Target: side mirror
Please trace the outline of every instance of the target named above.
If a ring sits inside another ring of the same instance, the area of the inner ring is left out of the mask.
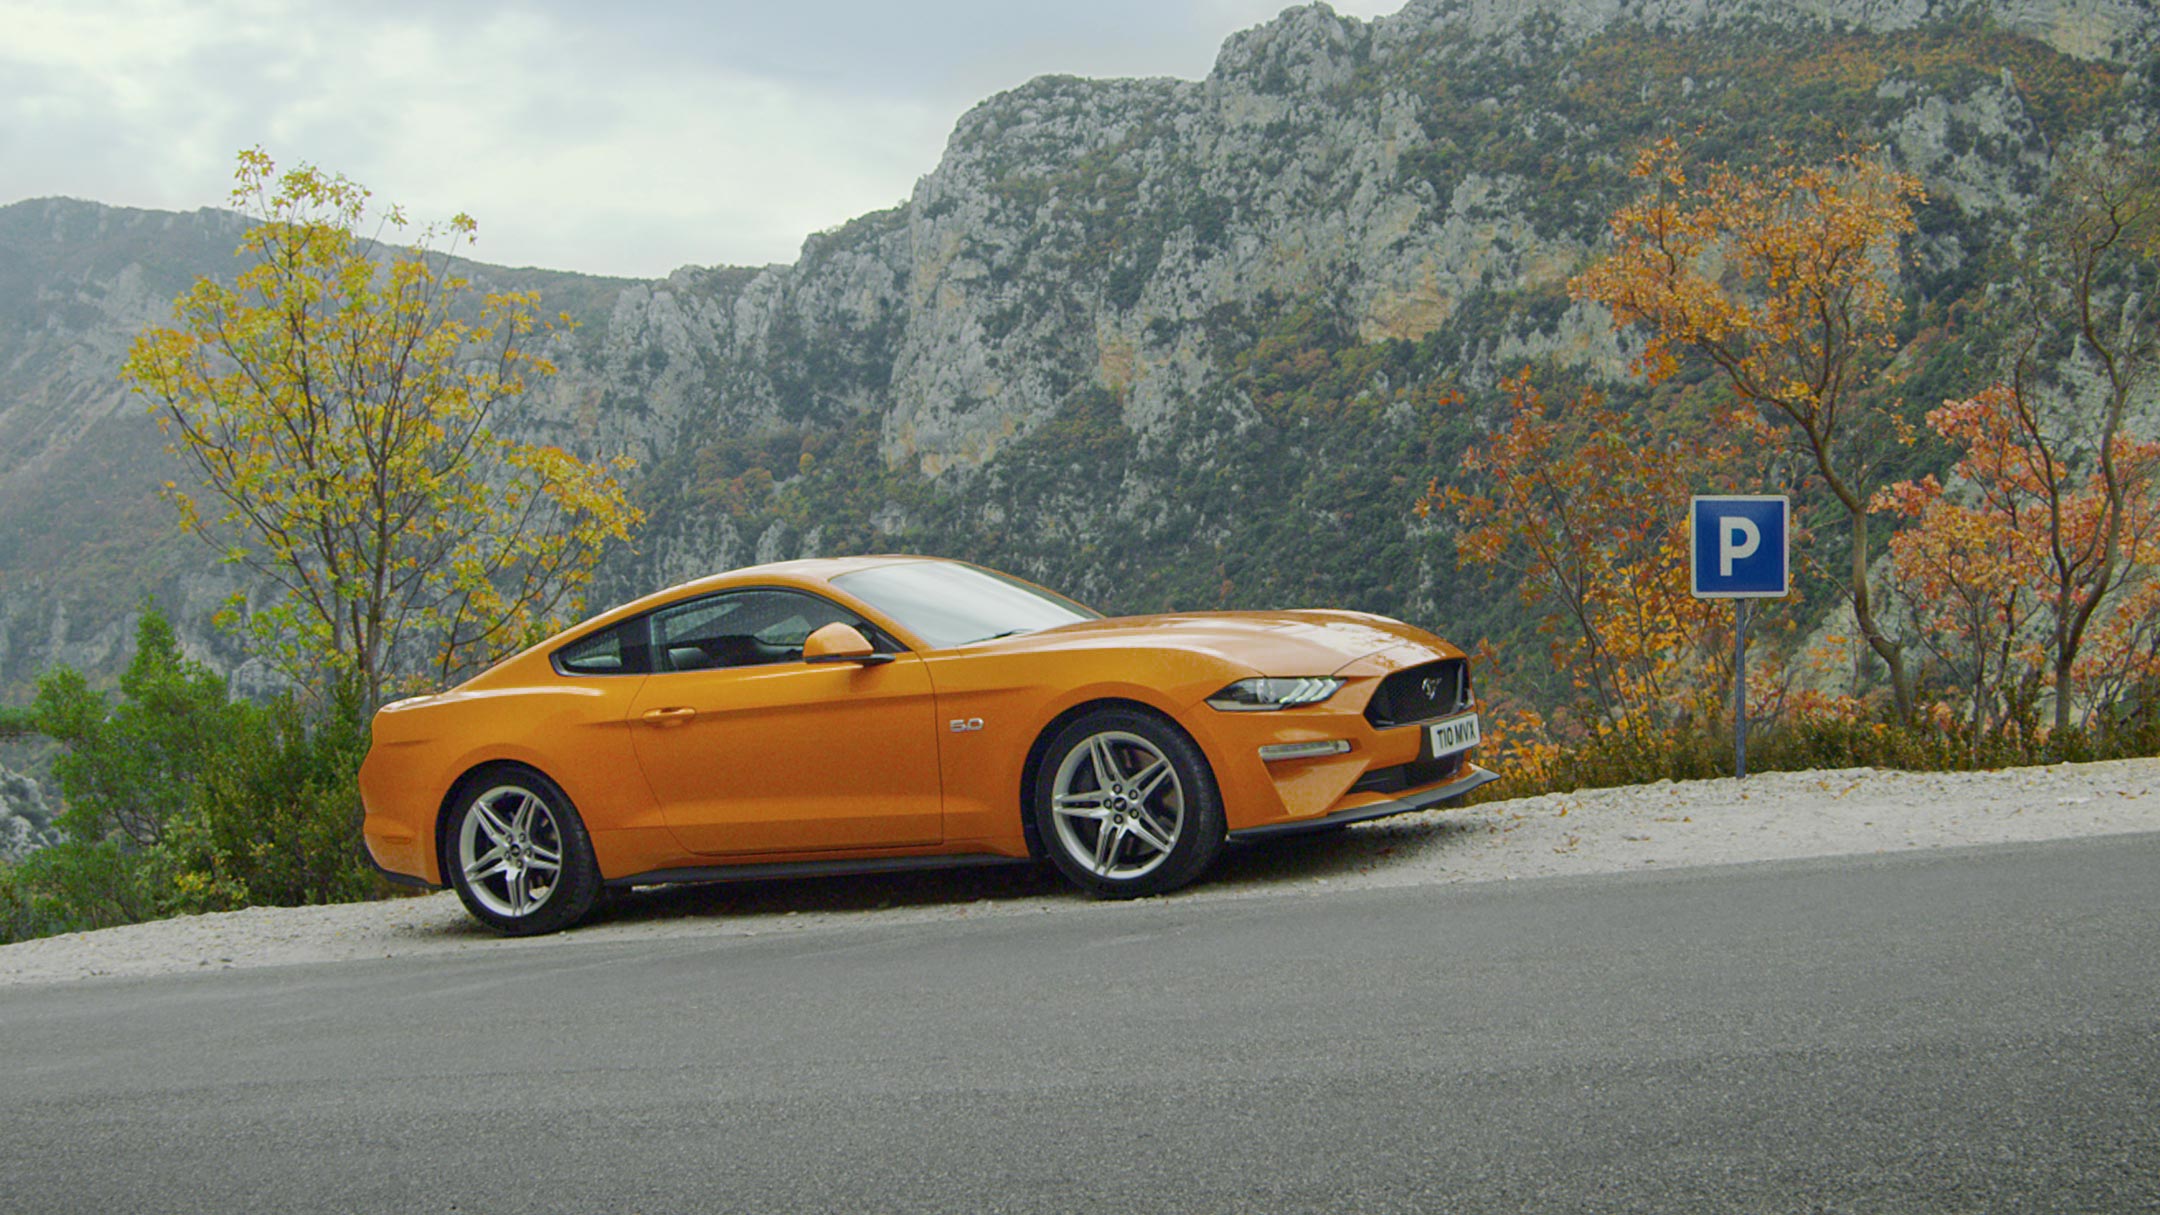
[[[806,638],[803,649],[803,660],[808,663],[855,663],[863,665],[873,665],[892,661],[894,655],[876,652],[870,642],[859,630],[845,623],[835,622],[818,628]]]

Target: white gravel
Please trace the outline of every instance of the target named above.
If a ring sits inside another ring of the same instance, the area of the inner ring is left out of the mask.
[[[1583,791],[1402,816],[1335,833],[1232,850],[1215,875],[1171,900],[1306,897],[1319,890],[1412,886],[1644,870],[2160,831],[2160,758],[1975,773],[1907,773],[1852,769]],[[564,942],[744,936],[867,923],[884,924],[1032,914],[1145,914],[1158,900],[1097,904],[1031,867],[812,881],[764,882],[638,892],[568,935],[502,941],[475,925],[450,893],[342,906],[250,909],[0,946],[0,986],[448,953],[553,948]]]

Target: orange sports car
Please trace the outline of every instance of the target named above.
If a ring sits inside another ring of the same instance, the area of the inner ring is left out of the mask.
[[[802,560],[736,570],[662,591],[589,620],[445,692],[398,701],[378,711],[360,779],[367,850],[386,873],[433,886],[452,885],[478,920],[511,935],[556,931],[581,919],[605,887],[1047,860],[1075,884],[1104,897],[1144,896],[1178,888],[1204,873],[1228,841],[1319,829],[1439,805],[1497,777],[1466,759],[1481,736],[1464,653],[1427,632],[1384,617],[1349,611],[1178,613],[1112,619],[1022,580],[960,562],[909,556]]]

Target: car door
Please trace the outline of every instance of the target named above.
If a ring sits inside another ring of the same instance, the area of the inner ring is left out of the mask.
[[[879,663],[808,664],[801,660],[802,641],[817,628],[837,620],[870,631],[857,615],[812,594],[785,589],[752,589],[707,596],[659,610],[650,617],[651,671],[629,710],[636,755],[669,827],[688,850],[714,855],[882,848],[939,843],[942,835],[934,697],[921,658],[902,651]]]

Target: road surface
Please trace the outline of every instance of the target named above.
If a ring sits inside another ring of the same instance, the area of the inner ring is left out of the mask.
[[[2160,1207],[2160,835],[1678,872],[1104,907],[1076,901],[1040,915],[836,927],[770,936],[563,944],[468,954],[0,990],[0,1211],[1042,1211],[2130,1211]]]

